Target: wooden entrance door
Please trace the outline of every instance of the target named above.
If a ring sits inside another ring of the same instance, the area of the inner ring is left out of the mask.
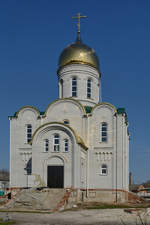
[[[48,166],[47,171],[47,186],[50,188],[64,188],[64,166]]]

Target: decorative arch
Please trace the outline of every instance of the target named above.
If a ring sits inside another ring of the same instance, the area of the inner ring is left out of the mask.
[[[55,158],[60,160],[60,161],[62,164],[63,165],[69,161],[66,159],[67,158],[62,155],[61,156],[56,154],[55,154],[51,156],[46,159],[45,162],[47,164],[49,164],[48,160],[49,162],[51,159],[55,159]]]
[[[93,112],[97,109],[95,108],[106,106],[115,112],[114,113],[118,112],[117,111],[116,107],[115,106],[111,104],[106,102],[101,102],[103,103],[96,104],[92,109],[91,114],[93,114]]]
[[[48,131],[50,129],[54,129],[52,128],[56,129],[57,128],[62,130],[62,129],[68,133],[69,134],[71,134],[71,137],[74,138],[75,138],[76,143],[80,145],[86,150],[88,149],[88,148],[81,137],[75,132],[73,128],[72,128],[68,125],[63,124],[65,123],[57,122],[48,122],[50,123],[46,123],[42,125],[38,128],[35,131],[32,136],[32,139],[29,144],[31,144],[31,146],[34,140],[37,136],[39,134],[41,134]]]
[[[40,116],[40,111],[34,107],[32,106],[24,106],[22,107],[16,112],[15,117],[18,117],[19,113],[22,113],[20,112],[26,109],[29,109],[37,113],[38,116]]]
[[[44,115],[46,116],[49,109],[50,108],[55,104],[59,102],[71,102],[75,104],[77,106],[78,106],[81,111],[84,117],[86,114],[86,113],[85,109],[80,102],[74,99],[70,98],[63,98],[61,99],[57,99],[48,105],[48,107],[47,107]]]

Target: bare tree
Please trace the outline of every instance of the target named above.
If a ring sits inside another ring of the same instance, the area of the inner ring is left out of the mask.
[[[9,171],[6,169],[1,169],[0,172],[0,180],[7,181],[9,180]]]

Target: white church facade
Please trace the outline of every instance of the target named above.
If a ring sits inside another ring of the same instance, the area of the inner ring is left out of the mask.
[[[124,108],[117,109],[111,104],[102,102],[100,94],[101,92],[101,76],[98,58],[94,50],[83,43],[80,38],[80,32],[78,31],[77,40],[72,44],[66,47],[60,55],[57,74],[58,74],[59,98],[48,105],[46,112],[41,112],[32,106],[25,106],[19,109],[14,115],[9,117],[10,121],[10,187],[30,187],[41,186],[53,188],[99,189],[114,190],[116,189],[128,191],[129,169],[129,140],[127,116]]]

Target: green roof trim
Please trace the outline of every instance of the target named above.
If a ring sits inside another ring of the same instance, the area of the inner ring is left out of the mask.
[[[87,114],[90,113],[91,113],[93,107],[89,106],[84,106],[85,110]]]
[[[17,116],[17,112],[15,112],[13,117],[16,117]]]
[[[118,108],[117,110],[117,114],[124,114],[125,113],[126,114],[125,108]]]
[[[117,110],[117,114],[121,114],[125,116],[125,121],[126,125],[128,125],[128,121],[127,114],[125,110],[125,108],[118,108]]]
[[[45,111],[43,111],[39,113],[41,114],[39,115],[44,115],[45,113]]]

